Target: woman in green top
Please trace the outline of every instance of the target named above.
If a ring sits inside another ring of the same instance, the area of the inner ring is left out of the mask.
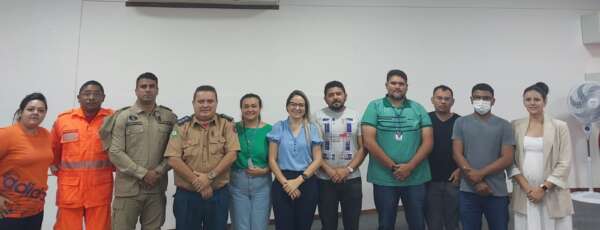
[[[236,130],[239,138],[241,149],[238,155],[237,159],[232,167],[230,187],[230,191],[232,198],[232,206],[231,211],[233,230],[262,230],[267,229],[268,219],[270,215],[270,192],[272,179],[268,164],[268,142],[266,135],[271,131],[272,126],[261,121],[260,113],[262,108],[262,102],[260,96],[250,93],[243,96],[240,101],[240,107],[243,121],[236,123]]]

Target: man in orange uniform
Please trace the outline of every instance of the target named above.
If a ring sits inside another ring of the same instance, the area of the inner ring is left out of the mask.
[[[54,164],[51,169],[58,179],[58,183],[56,203],[58,207],[58,212],[56,222],[54,226],[55,230],[81,230],[85,218],[85,230],[109,230],[111,225],[110,207],[113,187],[113,167],[106,152],[103,150],[99,135],[99,130],[103,122],[104,118],[112,114],[113,110],[100,108],[105,97],[102,85],[98,82],[92,80],[84,83],[81,87],[77,96],[80,107],[69,110],[59,115],[52,128],[52,146],[55,157]]]

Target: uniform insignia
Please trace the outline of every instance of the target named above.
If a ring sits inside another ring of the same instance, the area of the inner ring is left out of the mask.
[[[169,108],[165,106],[161,105],[159,105],[159,107],[167,110],[172,112],[173,111]]]
[[[225,114],[219,114],[220,117],[225,119],[229,121],[229,122],[233,122],[234,119],[232,119],[234,118]]]
[[[134,115],[130,115],[128,118],[129,121],[137,121],[138,119],[138,117]]]
[[[124,107],[116,111],[115,112],[115,113],[119,113],[126,110],[130,108],[132,106],[127,106],[125,107]]]
[[[187,122],[192,120],[192,117],[188,115],[185,116],[177,120],[177,124],[180,125],[182,125]]]
[[[156,120],[160,123],[162,122],[161,115],[161,113],[157,110],[155,110],[153,114],[154,117],[156,117]]]
[[[170,135],[172,137],[178,136],[176,135],[178,134],[177,131],[174,129],[173,129]]]

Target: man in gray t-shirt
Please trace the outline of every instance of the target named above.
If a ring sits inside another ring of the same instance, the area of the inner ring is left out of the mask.
[[[505,171],[512,163],[515,142],[511,126],[509,122],[492,114],[491,108],[495,101],[493,88],[487,84],[481,83],[473,86],[471,99],[475,112],[467,116],[462,117],[456,120],[453,131],[453,156],[458,166],[462,171],[463,178],[460,187],[459,210],[464,230],[481,229],[481,219],[483,213],[486,217],[489,229],[508,230],[508,198]]]

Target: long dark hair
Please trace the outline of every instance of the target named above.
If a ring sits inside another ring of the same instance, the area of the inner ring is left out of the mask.
[[[13,116],[13,122],[20,121],[21,115],[28,103],[34,100],[39,100],[43,102],[46,110],[48,109],[46,98],[43,94],[38,92],[34,92],[25,96],[22,100],[19,105],[19,107],[15,112]]]

